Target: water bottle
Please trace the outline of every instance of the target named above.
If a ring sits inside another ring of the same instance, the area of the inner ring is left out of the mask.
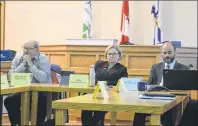
[[[90,70],[89,77],[90,75],[90,86],[93,86],[91,87],[95,86],[95,74],[94,65],[91,65]]]

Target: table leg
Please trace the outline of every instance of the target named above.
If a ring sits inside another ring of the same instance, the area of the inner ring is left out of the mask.
[[[2,126],[2,118],[3,110],[2,112],[3,107],[2,109],[3,105],[3,95],[0,95],[0,125]]]
[[[179,103],[176,107],[176,115],[175,119],[176,117],[176,123],[175,121],[176,124],[174,125],[179,125],[183,112],[183,102]]]
[[[30,99],[29,92],[22,92],[21,95],[21,125],[27,125],[25,126],[29,125],[29,112],[30,108],[29,110],[30,103]]]
[[[189,101],[190,100],[189,97],[186,97],[182,102],[182,114]]]
[[[151,123],[150,124],[154,126],[162,126],[161,121],[161,115],[157,115],[153,114],[151,116]]]
[[[58,109],[54,111],[56,112],[55,115],[55,122],[56,126],[61,125],[61,126],[65,125],[64,109],[63,111],[63,109],[61,110]]]
[[[187,105],[189,101],[189,97],[186,97],[182,102],[177,105],[177,109],[176,113],[177,111],[176,116],[176,124],[174,125],[179,125],[180,122],[184,111],[186,106]]]
[[[116,125],[116,116],[117,112],[111,112],[111,125],[114,125],[112,126]]]
[[[31,111],[31,125],[35,126],[37,122],[37,115],[38,101],[38,92],[34,91],[32,93],[32,103],[31,108],[32,106]]]
[[[47,95],[47,120],[50,120],[51,119],[52,111],[52,92],[48,92]]]

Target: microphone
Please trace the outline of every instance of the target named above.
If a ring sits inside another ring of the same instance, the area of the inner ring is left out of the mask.
[[[28,73],[28,65],[27,60],[25,66],[26,70],[25,68],[26,73]]]
[[[28,73],[28,66],[29,68],[28,63],[26,60],[25,65],[25,69],[26,67],[25,72]],[[27,55],[25,52],[24,55]],[[23,60],[24,60],[24,59],[23,58]]]

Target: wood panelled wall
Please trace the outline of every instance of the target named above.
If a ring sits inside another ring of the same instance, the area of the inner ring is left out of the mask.
[[[47,45],[45,46],[41,46],[40,51],[45,53],[49,58],[51,63],[60,65],[62,69],[69,70],[74,70],[76,74],[77,73],[87,74],[89,71],[90,65],[95,63],[98,60],[105,60],[104,55],[105,50],[107,46],[89,45]],[[130,77],[138,76],[142,76],[146,81],[148,78],[149,72],[152,65],[153,64],[159,62],[160,51],[160,47],[156,46],[132,46],[126,45],[128,46],[121,46],[121,47],[123,54],[123,58],[121,62],[124,65],[128,68],[128,72]]]
[[[1,66],[0,72],[7,73],[9,72],[7,71],[9,71],[11,67],[11,63],[13,62],[9,61],[2,61],[4,62],[0,62],[0,68]]]

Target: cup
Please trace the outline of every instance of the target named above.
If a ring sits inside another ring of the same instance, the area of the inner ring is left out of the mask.
[[[143,91],[147,90],[147,82],[138,82],[138,91]]]

